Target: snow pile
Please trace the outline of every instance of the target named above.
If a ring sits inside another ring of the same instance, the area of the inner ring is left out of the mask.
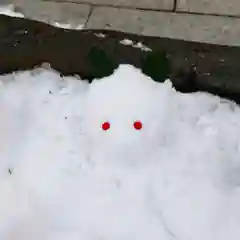
[[[109,239],[128,240],[169,240],[173,239],[190,240],[238,240],[240,236],[239,226],[240,222],[240,166],[239,162],[240,148],[240,108],[233,103],[205,93],[183,94],[176,92],[168,81],[162,84],[154,82],[132,66],[121,65],[112,76],[97,80],[90,84],[72,77],[62,78],[56,72],[40,69],[0,77],[0,133],[0,239],[7,240],[73,240],[77,239],[90,240]],[[136,120],[142,122],[142,129],[136,130],[133,125]],[[110,127],[106,132],[102,128],[103,122],[108,122]]]

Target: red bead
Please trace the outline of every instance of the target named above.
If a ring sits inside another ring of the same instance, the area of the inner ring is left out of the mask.
[[[110,123],[108,122],[104,122],[102,125],[102,129],[105,131],[109,130],[110,128]]]
[[[140,121],[136,121],[135,123],[134,121],[134,128],[137,130],[141,130],[142,128],[143,127],[141,122]]]

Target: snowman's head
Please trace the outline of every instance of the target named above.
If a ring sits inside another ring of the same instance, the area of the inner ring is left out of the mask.
[[[115,154],[119,156],[125,156],[130,154],[133,156],[149,152],[158,146],[164,139],[170,105],[170,96],[173,91],[171,83],[156,83],[137,69],[128,65],[121,65],[112,75],[101,80],[96,80],[90,85],[87,102],[86,128],[90,143],[92,148],[98,149],[98,152]]]

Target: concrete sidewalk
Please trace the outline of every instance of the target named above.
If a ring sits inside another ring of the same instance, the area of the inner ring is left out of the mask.
[[[54,20],[64,23],[69,23],[82,24],[84,28],[97,29],[112,29],[127,32],[152,36],[157,36],[211,43],[240,46],[240,0],[230,0],[226,1],[222,0],[54,0],[13,0],[16,6],[28,17],[33,19],[42,20],[49,22]],[[0,0],[2,2],[7,0]]]

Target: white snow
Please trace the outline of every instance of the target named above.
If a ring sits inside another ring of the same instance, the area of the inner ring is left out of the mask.
[[[80,24],[66,23],[62,23],[54,21],[50,23],[52,25],[59,28],[67,29],[71,29],[80,30],[84,29],[84,24]]]
[[[121,44],[129,46],[133,45],[134,43],[132,40],[128,39],[124,39],[120,41]]]
[[[132,45],[134,46],[132,47],[139,48],[143,51],[149,52],[147,51],[152,51],[150,48],[140,42],[139,42],[134,45]]]
[[[133,46],[131,47],[142,49],[140,50],[148,52],[153,50],[151,49],[142,43],[141,42],[137,42],[135,45],[134,42],[132,40],[128,39],[124,39],[120,41],[120,45],[121,44],[128,46]]]
[[[128,65],[121,65],[112,76],[95,80],[91,85],[74,77],[61,78],[57,72],[40,68],[30,71],[11,74],[0,77],[0,223],[0,240],[144,240],[148,239],[155,240],[240,240],[240,234],[240,151],[240,109],[236,104],[205,93],[182,94],[174,90],[170,82],[156,83],[133,67]],[[133,121],[142,121],[143,127],[139,132],[133,128]],[[111,124],[111,128],[106,132],[101,129],[102,123],[107,121]]]
[[[106,34],[100,33],[95,33],[94,35],[100,38],[105,38],[106,36]]]

